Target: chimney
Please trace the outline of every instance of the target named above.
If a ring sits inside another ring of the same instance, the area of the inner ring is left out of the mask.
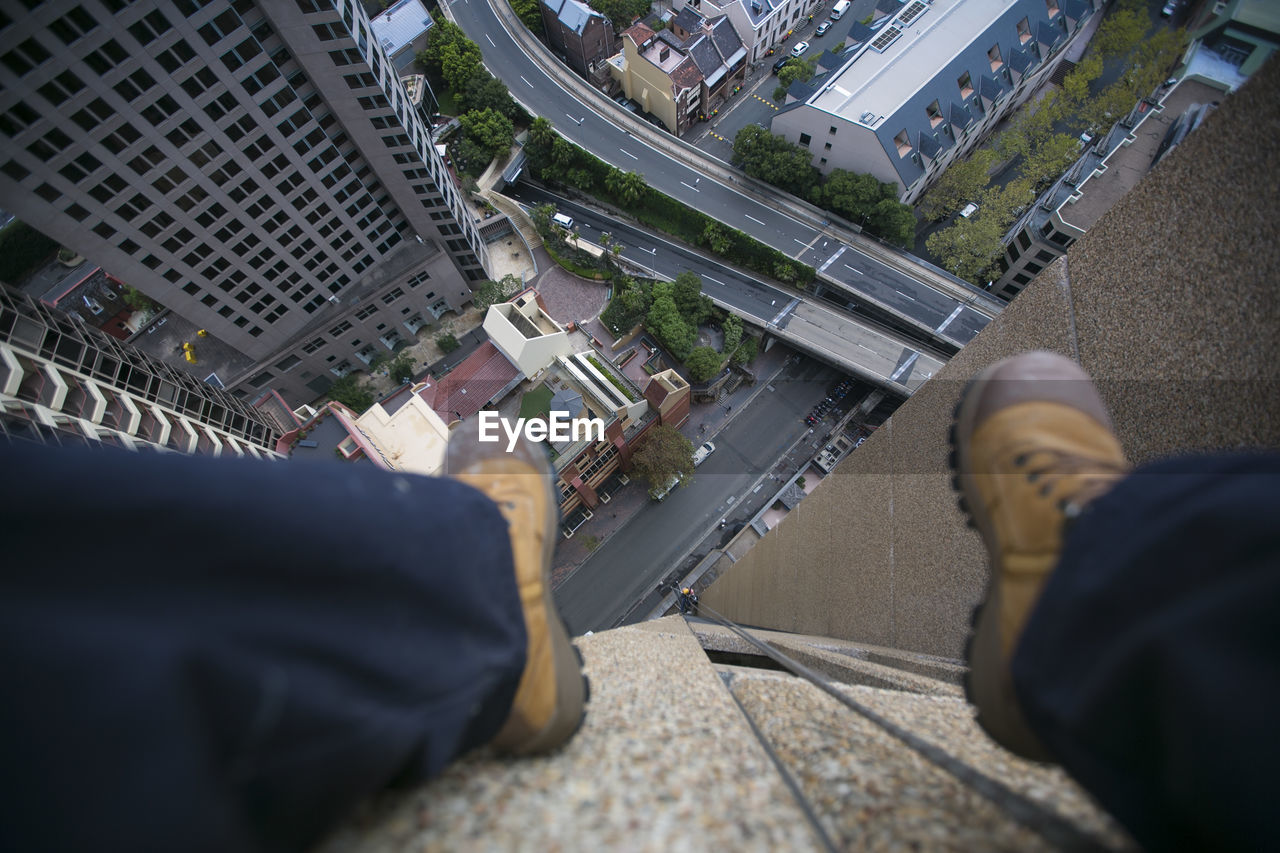
[[[670,54],[670,50],[668,46],[663,46],[660,51],[659,56],[659,61],[664,63],[668,59]]]

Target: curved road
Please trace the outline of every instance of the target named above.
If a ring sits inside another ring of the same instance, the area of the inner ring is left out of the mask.
[[[661,148],[681,144],[673,139],[660,147],[634,134],[624,126],[629,114],[609,102],[601,115],[526,54],[521,42],[512,36],[486,0],[456,0],[448,6],[453,19],[482,50],[488,69],[507,84],[513,97],[532,113],[550,119],[561,135],[618,168],[642,174],[651,186],[808,264],[888,310],[960,347],[973,338],[999,310],[998,302],[976,291],[963,300],[941,291],[842,242],[737,189],[732,175],[729,185],[720,184]],[[690,158],[703,154],[690,148]]]

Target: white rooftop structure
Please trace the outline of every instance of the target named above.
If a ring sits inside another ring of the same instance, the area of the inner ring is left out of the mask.
[[[808,103],[821,110],[846,117],[870,127],[893,113],[916,92],[934,79],[939,69],[946,66],[992,25],[1017,0],[911,0],[890,21],[877,28],[875,37],[857,51],[847,63],[835,73]]]
[[[413,44],[414,40],[434,26],[434,22],[421,0],[401,0],[370,19],[371,27],[374,37],[389,57],[396,58],[396,54]]]

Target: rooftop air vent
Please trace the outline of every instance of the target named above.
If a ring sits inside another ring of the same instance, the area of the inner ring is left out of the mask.
[[[865,124],[870,124],[874,119],[876,115],[872,112],[864,112],[860,117],[860,121]]]

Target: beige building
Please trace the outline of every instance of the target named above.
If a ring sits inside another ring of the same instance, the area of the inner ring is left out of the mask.
[[[702,104],[701,95],[702,75],[693,59],[682,51],[675,36],[667,31],[657,34],[643,23],[638,23],[625,30],[621,37],[622,51],[609,60],[612,75],[621,86],[624,94],[662,122],[673,133],[679,135],[689,128],[698,116]]]
[[[482,326],[493,343],[526,377],[533,377],[557,357],[569,355],[572,351],[567,332],[542,308],[534,291],[530,290],[516,296],[509,302],[490,306]]]
[[[416,392],[416,387],[404,403],[393,412],[389,412],[379,402],[358,417],[342,404],[331,404],[331,410],[350,435],[336,446],[345,458],[352,459],[362,456],[380,468],[429,475],[439,474],[443,468],[449,433],[447,425]]]

